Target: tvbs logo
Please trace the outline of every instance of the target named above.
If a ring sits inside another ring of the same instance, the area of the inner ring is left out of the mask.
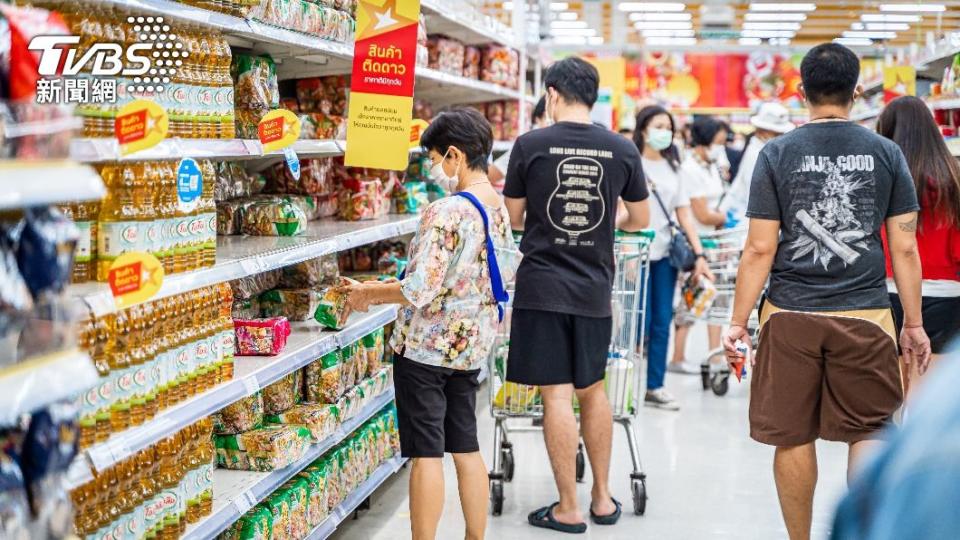
[[[182,64],[188,53],[169,25],[165,24],[163,17],[140,17],[129,16],[127,32],[132,32],[137,40],[125,48],[119,43],[94,43],[80,56],[77,46],[81,41],[81,36],[63,35],[46,35],[34,37],[29,44],[29,50],[40,51],[39,74],[45,77],[56,77],[59,73],[65,76],[74,76],[86,71],[97,77],[133,77],[136,84],[129,87],[131,91],[145,91],[141,83],[154,83],[158,85],[170,82],[170,78]],[[156,90],[163,90],[159,85]]]

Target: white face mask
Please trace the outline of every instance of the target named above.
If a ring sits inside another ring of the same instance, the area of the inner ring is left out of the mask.
[[[708,153],[708,158],[713,162],[721,161],[725,156],[725,149],[724,145],[718,144],[710,145],[710,149]]]
[[[443,168],[443,164],[446,159],[449,152],[449,148],[441,160],[432,166],[430,172],[431,177],[443,190],[449,194],[455,193],[459,184],[459,179],[457,174],[455,174],[451,177],[446,174]]]
[[[730,148],[737,151],[743,151],[745,147],[745,141],[740,139],[736,139],[738,140],[734,140],[730,145]]]

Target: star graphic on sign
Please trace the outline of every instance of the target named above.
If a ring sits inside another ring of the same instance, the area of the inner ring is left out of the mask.
[[[164,115],[162,111],[161,114],[154,116],[149,114],[149,110],[146,116],[146,128],[145,133],[149,133],[155,131],[162,133],[163,130],[160,125],[163,119]]]
[[[375,12],[375,16],[376,16],[378,20],[376,25],[374,26],[374,30],[381,30],[389,27],[397,23],[397,20],[392,17],[392,7],[388,7],[385,11],[381,13]]]
[[[379,7],[369,2],[361,2],[358,17],[357,37],[361,39],[388,32],[401,26],[412,24],[417,24],[417,20],[406,17],[403,9],[397,10],[397,0],[382,0]]]

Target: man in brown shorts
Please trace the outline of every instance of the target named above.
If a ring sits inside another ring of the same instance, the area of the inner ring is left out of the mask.
[[[775,447],[774,475],[784,520],[791,540],[809,539],[813,497],[817,474],[815,442],[818,438],[850,444],[848,473],[901,406],[903,395],[895,329],[886,288],[881,229],[886,229],[896,281],[906,315],[899,340],[905,362],[916,362],[922,373],[929,359],[929,341],[922,328],[920,287],[921,269],[916,245],[917,197],[906,161],[898,146],[849,121],[860,71],[856,54],[841,45],[830,43],[814,47],[801,63],[802,91],[809,107],[810,122],[766,145],[758,158],[748,203],[749,230],[738,273],[731,326],[724,336],[727,359],[733,366],[745,360],[737,342],[752,346],[746,323],[769,276],[769,283],[760,310],[761,331],[753,366],[749,415],[752,439]]]

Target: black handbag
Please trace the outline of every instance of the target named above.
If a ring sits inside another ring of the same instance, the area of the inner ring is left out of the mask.
[[[671,265],[679,271],[688,272],[694,268],[697,258],[684,231],[679,226],[671,217],[671,215],[658,193],[655,186],[651,185],[651,190],[669,223],[671,235],[668,251],[668,259]]]

